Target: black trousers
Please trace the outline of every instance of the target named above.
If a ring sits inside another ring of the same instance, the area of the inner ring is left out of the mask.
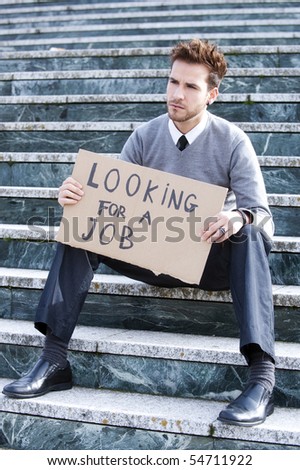
[[[268,257],[272,244],[263,231],[251,225],[246,225],[238,233],[223,243],[216,243],[212,245],[200,284],[191,286],[164,274],[157,276],[151,271],[63,244],[58,244],[56,254],[37,308],[35,323],[35,327],[44,334],[50,329],[54,335],[66,342],[70,340],[89,289],[95,271],[102,262],[119,273],[152,285],[167,287],[176,287],[180,286],[198,288],[206,290],[231,290],[234,308],[240,331],[240,350],[247,360],[247,345],[255,343],[275,360],[274,343],[274,314],[271,278],[268,261]]]

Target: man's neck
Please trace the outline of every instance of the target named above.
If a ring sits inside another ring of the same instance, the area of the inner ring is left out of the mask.
[[[205,113],[202,120],[195,126],[189,131],[185,134],[188,140],[189,144],[190,144],[202,133],[206,126],[208,118],[208,113]],[[170,119],[169,124],[169,129],[174,143],[176,143],[178,139],[181,135],[182,133],[177,127],[175,122]]]

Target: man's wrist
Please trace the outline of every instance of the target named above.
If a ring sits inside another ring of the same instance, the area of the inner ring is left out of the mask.
[[[251,218],[248,212],[247,212],[242,209],[235,209],[235,211],[239,213],[241,216],[243,222],[243,226],[244,226],[251,223]]]

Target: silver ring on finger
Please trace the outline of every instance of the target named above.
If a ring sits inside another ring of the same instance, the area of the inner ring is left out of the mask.
[[[225,235],[226,231],[224,227],[220,227],[219,230],[222,234],[222,236]]]

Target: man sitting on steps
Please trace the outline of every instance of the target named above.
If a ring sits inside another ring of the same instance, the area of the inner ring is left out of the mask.
[[[235,125],[208,112],[207,107],[216,100],[221,81],[226,73],[227,67],[223,54],[212,44],[194,38],[191,42],[177,44],[171,51],[171,70],[167,87],[167,112],[143,125],[133,132],[121,152],[121,159],[137,164],[161,170],[228,188],[224,208],[200,234],[203,241],[212,244],[200,285],[192,287],[209,290],[222,290],[230,288],[240,333],[240,350],[249,365],[249,377],[243,393],[220,413],[219,420],[231,424],[250,426],[262,423],[274,410],[272,394],[275,382],[274,315],[271,279],[268,260],[274,228],[262,176],[254,150],[247,135]],[[18,398],[36,397],[52,391],[72,388],[72,373],[67,357],[68,344],[78,320],[79,314],[88,292],[93,275],[100,263],[104,263],[123,275],[154,285],[171,287],[187,285],[167,275],[155,276],[152,272],[132,265],[62,244],[58,244],[56,254],[36,312],[35,327],[46,336],[41,357],[32,369],[23,377],[5,386],[2,392],[9,397]],[[75,204],[84,196],[80,182],[70,177],[65,180],[60,188],[58,201],[62,205]]]

